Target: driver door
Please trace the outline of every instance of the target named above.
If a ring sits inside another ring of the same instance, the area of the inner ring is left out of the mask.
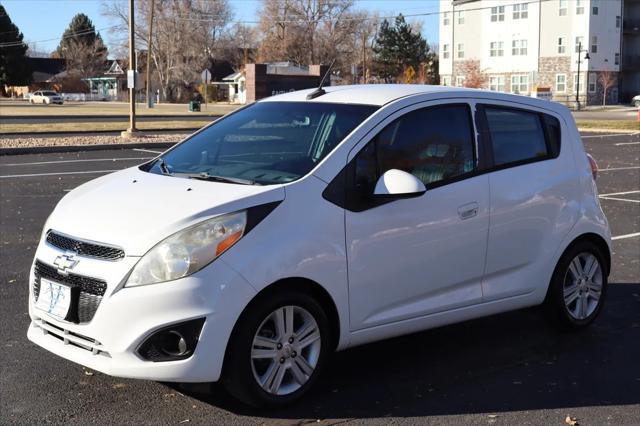
[[[458,102],[431,106],[414,106],[412,110],[382,124],[377,134],[361,150],[353,149],[348,168],[353,174],[353,200],[345,211],[351,327],[353,331],[427,315],[479,303],[482,299],[481,283],[484,269],[489,219],[489,191],[487,174],[477,175],[477,152],[470,105]],[[372,195],[375,183],[386,170],[399,169],[417,176],[425,185],[428,191],[410,198],[405,195],[380,197]]]

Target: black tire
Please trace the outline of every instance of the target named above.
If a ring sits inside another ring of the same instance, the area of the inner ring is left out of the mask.
[[[570,246],[565,252],[559,261],[554,271],[544,304],[545,311],[549,319],[556,325],[563,329],[576,330],[587,326],[593,322],[602,309],[606,298],[608,283],[607,279],[609,266],[604,255],[598,245],[588,240],[582,240]],[[567,280],[571,279],[572,275],[569,271],[571,262],[577,257],[585,254],[589,254],[595,256],[599,265],[601,276],[601,285],[600,296],[594,309],[587,315],[583,318],[578,318],[572,313],[570,308],[565,301],[564,291],[571,283]]]
[[[245,310],[235,326],[226,351],[222,377],[222,382],[227,391],[233,396],[247,405],[254,407],[278,407],[290,404],[299,399],[312,387],[323,369],[329,354],[333,350],[332,339],[328,318],[323,308],[313,297],[306,293],[293,290],[287,289],[268,294],[253,301]],[[287,306],[297,306],[302,308],[312,315],[318,326],[320,334],[320,350],[315,368],[304,385],[293,392],[285,395],[275,395],[264,390],[257,381],[253,373],[251,354],[254,336],[265,319],[278,309]]]

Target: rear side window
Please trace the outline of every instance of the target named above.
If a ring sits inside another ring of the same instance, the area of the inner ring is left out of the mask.
[[[414,110],[404,115],[387,125],[358,155],[355,160],[356,176],[356,185],[370,193],[378,178],[389,169],[399,169],[412,174],[421,180],[425,185],[436,184],[458,178],[474,170],[474,141],[472,124],[469,107],[465,105],[453,104]]]
[[[557,119],[548,115],[535,112],[514,109],[485,107],[485,113],[493,151],[494,166],[501,166],[516,163],[521,163],[544,159],[557,157],[560,149],[560,125]]]

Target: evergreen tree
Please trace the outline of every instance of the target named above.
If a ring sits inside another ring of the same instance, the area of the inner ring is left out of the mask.
[[[107,50],[100,35],[96,30],[90,18],[82,12],[73,17],[68,27],[64,32],[60,43],[55,52],[55,56],[66,59],[66,70],[71,77],[78,78],[83,78],[90,77],[104,70],[105,64],[107,57]]]
[[[393,26],[385,19],[381,24],[373,51],[378,75],[386,81],[392,81],[402,75],[405,69],[412,67],[415,71],[427,58],[429,49],[426,41],[419,32],[414,32],[410,25],[406,22],[404,16],[401,14],[396,17]]]
[[[16,26],[12,22],[5,8],[0,4],[0,87],[3,91],[5,85],[28,85],[31,81],[31,71],[29,62],[26,53],[29,47],[23,41],[23,35]]]

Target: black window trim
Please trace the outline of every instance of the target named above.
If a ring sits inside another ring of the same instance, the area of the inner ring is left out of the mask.
[[[349,158],[353,150],[358,150],[342,169],[327,186],[322,194],[326,200],[347,210],[354,212],[365,211],[400,199],[415,198],[421,197],[430,190],[455,183],[478,176],[488,172],[481,167],[488,160],[482,156],[484,147],[481,142],[477,121],[474,126],[474,115],[477,119],[477,103],[475,104],[476,110],[474,114],[473,98],[467,100],[456,98],[451,102],[437,103],[432,105],[420,106],[423,102],[412,104],[390,114],[382,120],[363,139],[367,138],[365,143],[358,149],[359,141],[349,152]],[[414,194],[402,194],[380,197],[371,196],[364,202],[353,198],[360,198],[349,194],[354,191],[355,161],[357,157],[376,137],[379,133],[396,120],[415,111],[432,109],[446,106],[461,106],[466,108],[470,127],[473,155],[474,170],[450,178],[431,183],[425,184],[426,192]],[[400,112],[402,113],[385,124],[386,120]],[[415,106],[418,106],[407,111],[402,111]],[[373,136],[366,138],[372,132]],[[378,131],[374,130],[382,125]]]
[[[554,159],[559,157],[562,149],[562,125],[559,118],[551,114],[531,109],[507,105],[482,102],[476,103],[476,124],[478,127],[482,152],[486,153],[484,167],[481,171],[483,173],[489,173],[506,169]],[[521,112],[537,115],[544,134],[547,155],[496,165],[495,160],[491,135],[486,114],[486,109],[495,109],[508,111]],[[545,121],[545,116],[550,117],[558,122],[560,130],[558,137],[558,146],[556,153],[551,145],[549,130]]]

